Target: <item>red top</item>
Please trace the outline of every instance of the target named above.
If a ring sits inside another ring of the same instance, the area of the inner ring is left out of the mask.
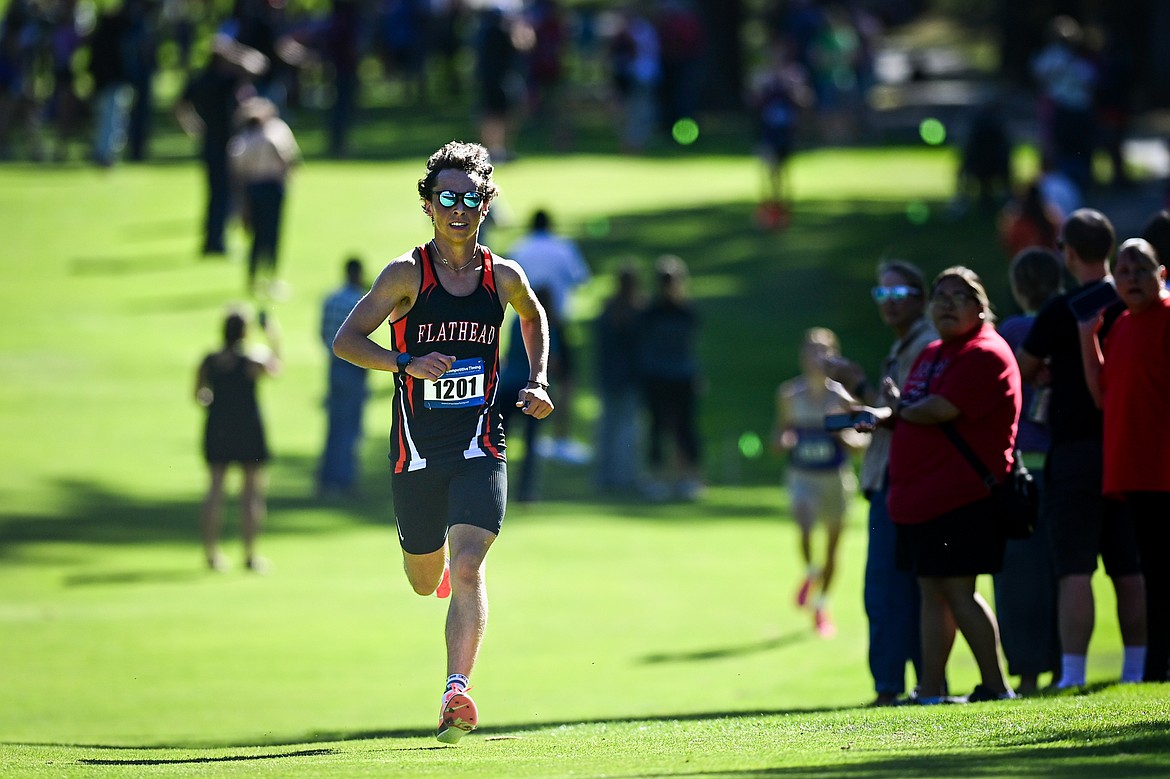
[[[1123,312],[1111,330],[1104,344],[1105,361],[1101,376],[1104,404],[1104,458],[1103,491],[1107,496],[1120,498],[1122,493],[1134,491],[1170,491],[1170,452],[1165,425],[1170,415],[1170,300],[1164,299],[1140,313]]]
[[[992,326],[985,324],[967,339],[949,342],[935,341],[920,354],[902,389],[902,397],[908,402],[930,395],[940,395],[959,409],[959,415],[951,424],[993,474],[1004,476],[1010,469],[1021,405],[1021,381],[1017,363],[1008,345]],[[986,497],[989,492],[979,476],[938,425],[919,425],[900,419],[894,427],[889,466],[890,487],[888,497],[890,516],[896,524],[922,523]]]

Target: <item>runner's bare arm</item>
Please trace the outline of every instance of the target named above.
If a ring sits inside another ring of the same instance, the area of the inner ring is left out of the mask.
[[[549,382],[547,372],[549,349],[549,328],[546,315],[521,268],[515,262],[502,258],[496,258],[495,269],[497,288],[503,302],[512,306],[520,320],[521,331],[529,361],[529,383],[519,394],[517,405],[525,413],[539,419],[548,416],[554,408],[547,390]]]
[[[349,314],[333,341],[333,350],[335,355],[361,367],[392,372],[397,372],[396,359],[399,353],[384,347],[369,337],[388,320],[395,320],[406,314],[411,308],[418,293],[420,273],[418,255],[412,251],[392,260],[379,275],[372,287]],[[449,368],[455,357],[451,355],[432,352],[425,355],[414,355],[414,359],[406,369],[409,374],[418,378],[435,379]]]

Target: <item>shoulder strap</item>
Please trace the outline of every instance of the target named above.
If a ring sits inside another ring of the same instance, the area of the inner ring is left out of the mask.
[[[951,442],[959,451],[980,477],[986,487],[990,490],[997,486],[997,481],[984,464],[950,422],[939,424],[940,428]]]
[[[435,286],[439,286],[438,280],[434,270],[433,261],[428,248],[429,243],[418,247],[419,255],[421,260],[420,275],[420,292],[427,290]]]

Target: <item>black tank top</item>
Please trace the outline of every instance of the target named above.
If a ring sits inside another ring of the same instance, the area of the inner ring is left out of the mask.
[[[469,295],[456,297],[443,288],[437,277],[432,259],[425,246],[417,248],[421,261],[421,285],[413,306],[403,317],[390,323],[393,350],[419,356],[435,351],[456,356],[456,364],[435,382],[420,380],[403,372],[395,373],[394,411],[389,454],[394,473],[423,469],[430,462],[446,462],[483,457],[505,460],[505,444],[501,413],[497,407],[499,356],[499,334],[504,312],[495,282],[492,256],[485,246],[479,286]]]

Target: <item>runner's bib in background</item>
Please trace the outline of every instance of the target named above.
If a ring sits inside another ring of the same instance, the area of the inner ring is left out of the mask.
[[[845,450],[837,438],[822,431],[797,429],[798,443],[790,454],[790,464],[795,467],[814,470],[838,468],[845,460]]]

